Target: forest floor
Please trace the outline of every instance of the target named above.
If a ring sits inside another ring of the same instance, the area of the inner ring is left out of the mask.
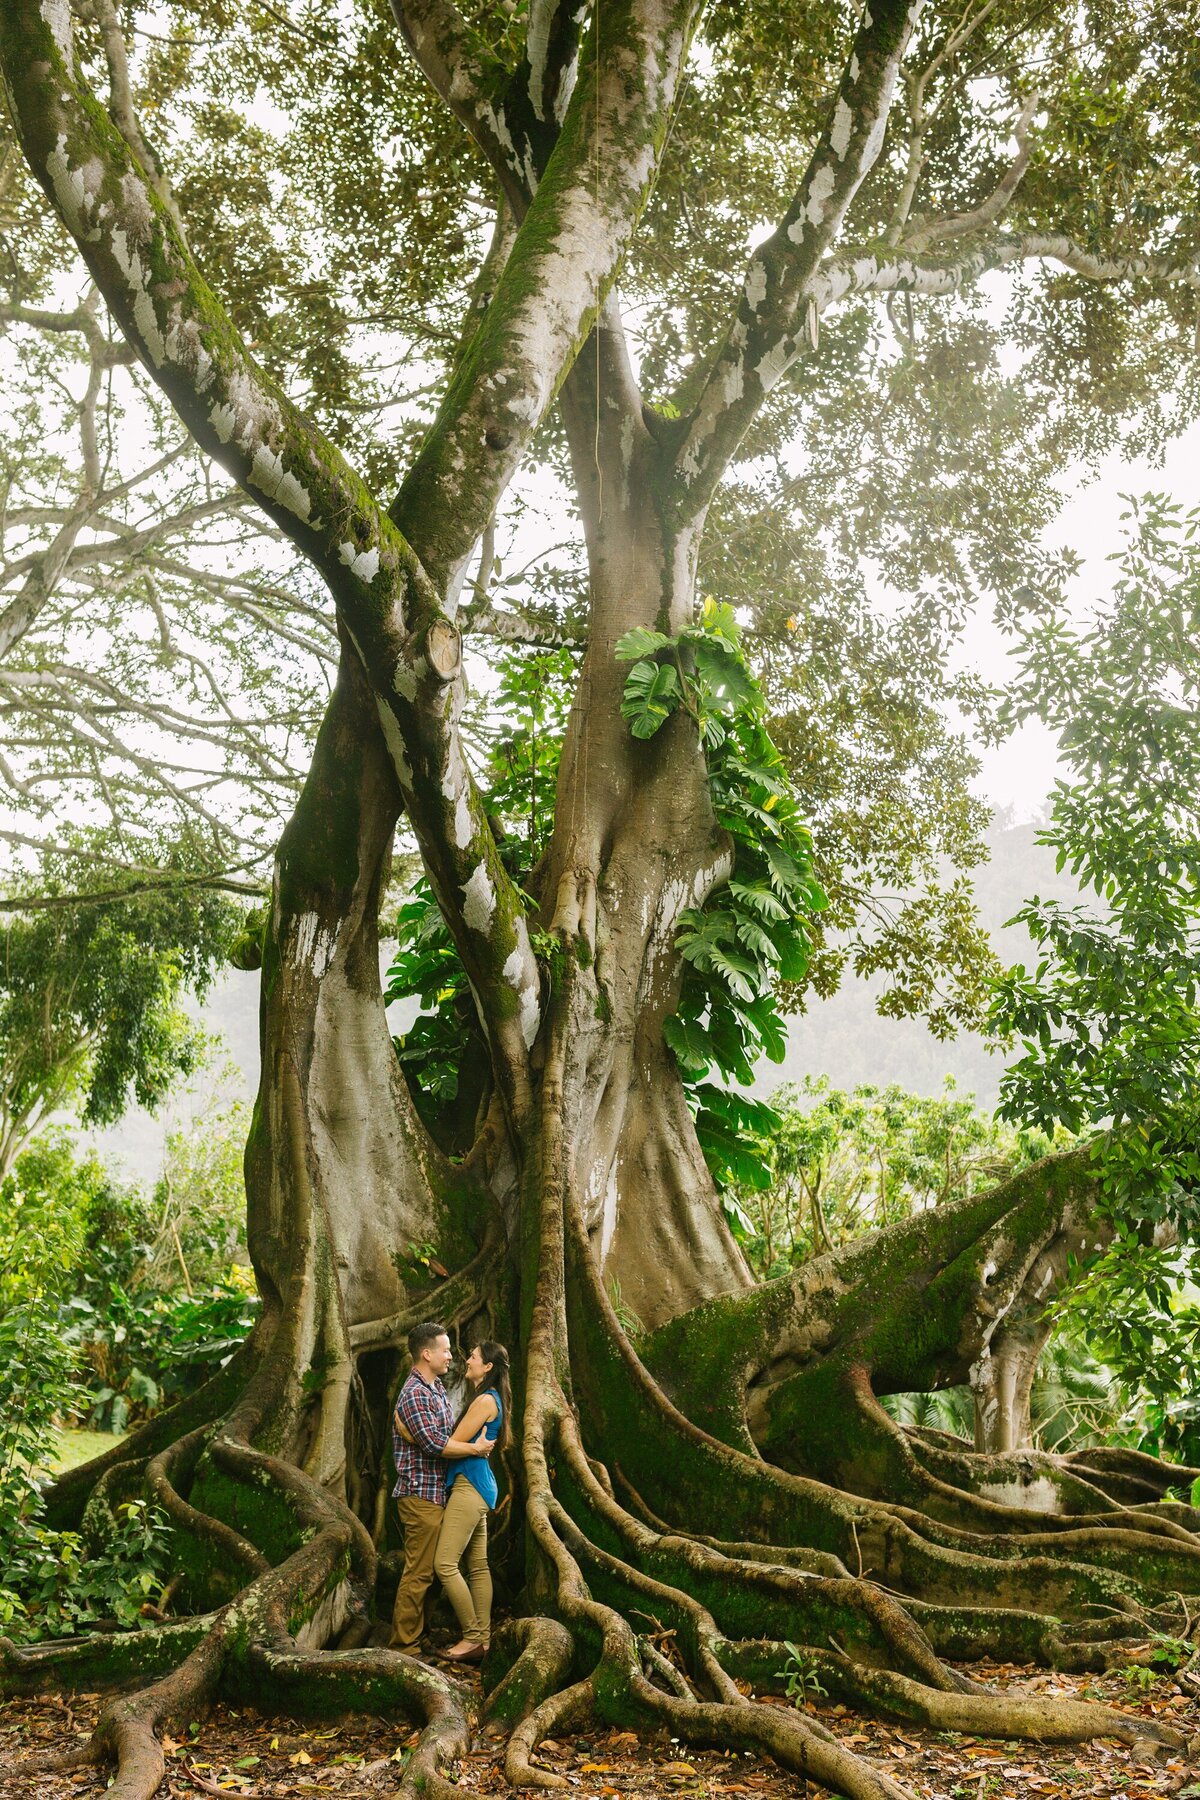
[[[816,1713],[851,1748],[885,1768],[923,1800],[1156,1800],[1200,1796],[1200,1770],[1178,1758],[1149,1763],[1113,1740],[1080,1746],[1009,1744],[974,1737],[879,1724],[822,1703]],[[259,1797],[328,1795],[337,1800],[373,1800],[394,1790],[416,1731],[392,1719],[360,1716],[320,1726],[219,1707],[176,1740],[166,1739],[168,1774],[160,1793],[180,1800],[200,1793]],[[538,1760],[566,1778],[565,1800],[689,1800],[693,1796],[741,1795],[748,1800],[794,1800],[819,1790],[748,1753],[690,1750],[666,1736],[597,1729],[543,1744]],[[17,1758],[83,1740],[99,1711],[99,1695],[10,1700],[0,1703],[0,1798],[9,1800],[64,1800],[103,1794],[109,1776],[93,1769],[58,1775],[20,1775]],[[1200,1729],[1200,1708],[1177,1690],[1169,1677],[1156,1677],[1150,1685],[1120,1675],[1069,1677],[1017,1666],[973,1665],[973,1673],[998,1688],[1101,1698],[1127,1712],[1178,1722],[1189,1735]],[[515,1794],[503,1777],[502,1747],[484,1738],[458,1768],[462,1790],[502,1800]]]

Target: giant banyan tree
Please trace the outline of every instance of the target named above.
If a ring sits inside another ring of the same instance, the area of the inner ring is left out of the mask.
[[[1100,411],[1106,355],[1135,398],[1171,381],[1173,345],[1191,346],[1197,276],[1186,203],[1169,186],[1191,162],[1195,18],[1191,7],[922,9],[920,0],[707,6],[695,0],[540,0],[461,13],[447,0],[392,0],[394,20],[373,19],[392,85],[427,83],[492,196],[494,229],[427,429],[393,493],[379,494],[249,349],[167,169],[134,112],[119,18],[103,1],[1,0],[0,55],[15,137],[121,329],[194,437],[318,572],[337,610],[342,662],[300,802],[278,848],[262,952],[261,1087],[246,1156],[248,1239],[263,1305],[255,1333],[217,1379],[51,1491],[52,1516],[98,1535],[124,1498],[147,1493],[169,1517],[175,1565],[169,1620],[135,1635],[4,1653],[4,1682],[117,1686],[84,1759],[116,1761],[115,1800],[143,1800],[164,1772],[159,1735],[218,1695],[313,1714],[394,1709],[426,1723],[404,1787],[441,1795],[471,1730],[459,1688],[424,1666],[370,1644],[387,1490],[386,1416],[408,1327],[429,1313],[512,1342],[520,1413],[509,1479],[520,1604],[486,1665],[487,1716],[508,1726],[507,1774],[521,1787],[557,1784],[533,1759],[540,1739],[583,1717],[669,1727],[680,1740],[752,1747],[852,1800],[898,1800],[905,1788],[840,1747],[816,1716],[755,1704],[797,1644],[832,1697],[895,1719],[998,1737],[1180,1740],[1169,1728],[1087,1703],[1000,1694],[954,1667],[987,1656],[1093,1670],[1200,1611],[1200,1516],[1166,1494],[1196,1473],[1124,1451],[1045,1455],[1027,1447],[1027,1387],[1070,1256],[1097,1244],[1095,1163],[1077,1149],[756,1285],[731,1233],[687,1103],[683,940],[737,876],[727,808],[711,778],[739,653],[704,624],[697,574],[734,460],[835,345],[825,382],[855,379],[838,320],[886,313],[911,337],[914,308],[950,304],[998,270],[1026,284],[1022,350],[1032,365],[1085,317],[1107,326],[1053,351],[1054,376]],[[517,469],[552,434],[564,445],[587,553],[582,658],[558,768],[553,828],[534,866],[514,873],[467,760],[460,730],[469,571]],[[776,134],[788,199],[771,225],[713,251],[706,277],[720,325],[665,404],[642,393],[646,356],[619,297],[677,130],[685,143]],[[379,907],[401,816],[469,987],[478,1075],[452,1138],[419,1113],[388,1034],[379,976]],[[981,1419],[978,1445],[894,1424],[881,1396],[971,1382]],[[1132,205],[1090,94],[1136,100],[1153,143],[1126,152],[1157,168],[1156,204]],[[780,852],[762,914],[804,920],[803,869]],[[729,113],[687,114],[726,56],[735,63]],[[397,1251],[433,1243],[450,1276],[434,1293]],[[647,1616],[678,1635],[680,1668],[643,1636]],[[742,767],[764,820],[771,769]],[[762,85],[783,45],[789,75],[769,104]]]

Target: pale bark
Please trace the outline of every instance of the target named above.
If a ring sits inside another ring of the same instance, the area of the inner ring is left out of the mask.
[[[522,1378],[514,1474],[530,1597],[587,1650],[586,1674],[572,1682],[555,1626],[517,1632],[510,1776],[536,1781],[528,1757],[546,1732],[586,1715],[666,1725],[676,1737],[756,1747],[858,1800],[902,1800],[898,1783],[850,1755],[816,1719],[743,1701],[736,1678],[777,1685],[786,1642],[808,1646],[840,1696],[949,1729],[1131,1737],[1130,1719],[1101,1708],[1022,1707],[974,1686],[942,1660],[998,1642],[1070,1666],[1106,1666],[1127,1628],[1174,1629],[1200,1576],[1199,1520],[1185,1507],[1127,1513],[1093,1466],[1054,1469],[1052,1515],[1021,1462],[911,1439],[883,1416],[876,1395],[961,1380],[990,1359],[995,1380],[1021,1320],[1034,1327],[1066,1251],[1087,1236],[1094,1185],[1080,1153],[753,1291],[701,1156],[661,1025],[678,999],[677,922],[730,871],[692,723],[679,714],[645,745],[624,729],[616,640],[635,624],[676,632],[693,618],[696,557],[710,487],[819,306],[833,239],[878,146],[913,10],[892,0],[866,10],[841,90],[762,283],[755,273],[702,407],[674,431],[642,409],[612,287],[653,181],[696,8],[663,0],[621,0],[592,37],[561,123],[542,116],[544,161],[507,178],[519,232],[499,232],[494,294],[458,360],[437,419],[389,513],[252,363],[201,282],[165,205],[82,89],[63,8],[4,0],[3,64],[26,150],[124,325],[185,420],[325,576],[346,634],[339,680],[301,805],[280,846],[263,969],[263,1085],[247,1160],[251,1246],[265,1311],[241,1365],[193,1408],[177,1441],[136,1434],[102,1470],[91,1503],[96,1519],[144,1484],[199,1543],[232,1553],[194,1572],[195,1605],[237,1594],[196,1644],[159,1644],[175,1673],[107,1711],[92,1752],[117,1751],[121,1800],[149,1795],[163,1768],[153,1731],[219,1690],[298,1705],[404,1706],[428,1720],[402,1791],[452,1794],[436,1763],[462,1754],[467,1730],[444,1686],[390,1652],[333,1647],[338,1631],[368,1632],[386,1476],[366,1415],[381,1425],[399,1343],[415,1309],[510,1320]],[[534,882],[547,951],[540,964],[459,744],[458,586],[506,484],[559,387],[592,576],[586,652],[562,756],[553,839]],[[421,1130],[389,1046],[378,981],[377,915],[390,832],[402,804],[475,991],[493,1074],[472,1156],[451,1168]],[[537,5],[519,80],[532,114],[555,112],[570,83],[577,10]],[[479,119],[483,99],[452,7],[397,0],[435,86],[467,85],[463,114]],[[395,1251],[458,1230],[451,1279],[434,1295],[400,1278]],[[678,1633],[688,1677],[643,1654],[632,1620],[649,1612]],[[613,1306],[612,1282],[655,1333],[639,1357]],[[1177,1748],[1172,1727],[1140,1720],[1136,1732]],[[754,346],[753,384],[723,381]]]

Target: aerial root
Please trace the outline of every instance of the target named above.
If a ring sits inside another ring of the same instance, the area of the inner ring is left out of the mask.
[[[223,1564],[240,1570],[248,1580],[264,1573],[269,1566],[265,1557],[240,1533],[219,1519],[192,1506],[183,1496],[177,1483],[190,1481],[197,1461],[211,1434],[211,1427],[202,1426],[149,1459],[145,1473],[145,1484],[152,1498],[161,1506],[176,1529],[187,1532],[217,1554]]]
[[[585,1717],[592,1711],[595,1695],[593,1683],[590,1677],[548,1696],[515,1726],[507,1745],[505,1761],[505,1778],[511,1786],[521,1789],[551,1790],[568,1786],[565,1777],[536,1765],[531,1760],[534,1749],[543,1739],[554,1736],[556,1731]]]

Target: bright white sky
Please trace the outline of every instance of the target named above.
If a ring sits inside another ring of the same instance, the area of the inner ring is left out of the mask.
[[[1071,585],[1072,598],[1082,615],[1107,588],[1112,577],[1106,561],[1121,546],[1123,530],[1121,516],[1128,506],[1121,496],[1165,491],[1186,510],[1200,505],[1200,422],[1171,444],[1161,466],[1155,467],[1144,459],[1126,460],[1115,454],[1106,459],[1097,478],[1083,485],[1077,477],[1064,477],[1063,490],[1070,498],[1046,535],[1047,546],[1069,548],[1084,560],[1084,567]],[[1050,791],[1057,764],[1054,736],[1043,726],[1029,723],[999,748],[982,752],[983,767],[976,789],[999,809],[1012,807],[1016,823],[1033,817]],[[964,640],[963,661],[976,667],[999,686],[1007,680],[1010,643],[985,615],[972,619]]]

